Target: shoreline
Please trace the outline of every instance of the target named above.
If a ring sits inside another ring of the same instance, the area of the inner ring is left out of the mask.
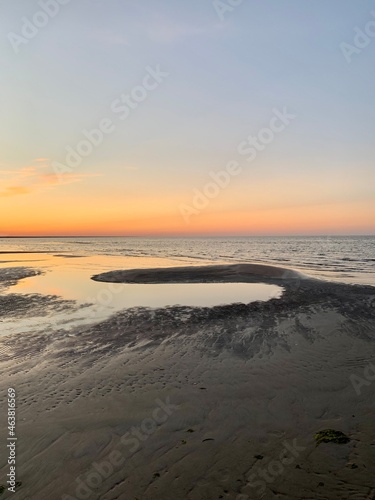
[[[250,252],[252,243],[249,239],[249,247],[240,244],[235,252],[230,246],[227,251],[220,253],[210,239],[202,239],[203,247],[195,251],[179,243],[174,251],[166,243],[154,249],[150,247],[144,252],[141,246],[141,242],[136,239],[131,241],[120,238],[114,242],[113,251],[108,252],[108,248],[97,240],[90,242],[89,247],[82,248],[84,242],[72,241],[66,247],[63,240],[54,242],[46,246],[36,244],[26,245],[16,248],[2,249],[0,255],[3,255],[3,264],[17,257],[26,260],[27,253],[31,257],[38,254],[54,258],[54,256],[77,257],[88,259],[97,258],[97,273],[101,272],[99,257],[107,258],[118,259],[118,265],[113,265],[111,269],[118,269],[164,267],[218,265],[246,265],[250,262],[260,266],[283,267],[296,270],[304,275],[310,276],[316,279],[346,283],[369,285],[375,286],[375,272],[372,264],[374,260],[371,250],[371,240],[366,244],[361,251],[359,246],[362,242],[357,242],[354,252],[349,252],[348,245],[344,245],[342,256],[336,259],[335,254],[338,250],[338,242],[329,240],[323,244],[328,246],[327,250],[318,246],[318,242],[314,242],[316,249],[312,255],[308,254],[304,246],[300,252],[295,253],[295,248],[291,248],[285,242],[281,245],[264,242],[264,252],[254,243],[254,251]],[[134,263],[127,265],[126,259],[134,259]],[[164,260],[164,262],[154,264],[153,261]],[[145,267],[142,261],[150,261]],[[165,245],[165,252],[160,252]],[[67,250],[62,252],[62,247]]]

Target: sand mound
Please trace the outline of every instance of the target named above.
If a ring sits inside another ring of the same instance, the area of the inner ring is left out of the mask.
[[[107,272],[93,276],[92,279],[96,281],[122,283],[141,283],[145,284],[158,283],[192,283],[215,282],[273,282],[281,280],[299,280],[307,277],[296,271],[283,268],[256,264],[237,264],[233,265],[199,266],[178,267],[149,269],[120,270]]]

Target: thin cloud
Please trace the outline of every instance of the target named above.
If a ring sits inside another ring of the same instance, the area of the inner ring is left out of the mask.
[[[24,167],[18,170],[4,170],[0,171],[0,175],[7,177],[7,176],[17,180],[25,178],[35,176],[37,171],[35,166],[29,166],[28,167]]]
[[[47,162],[50,160],[47,158],[43,158],[44,157],[40,158],[37,158],[32,161],[36,162]]]
[[[101,174],[72,174],[68,173],[64,174],[61,178],[54,173],[49,174],[43,174],[39,176],[41,184],[50,186],[57,185],[64,185],[73,183],[78,182],[86,178],[95,177],[101,176]]]
[[[10,186],[3,189],[5,190],[0,191],[0,197],[8,197],[29,194],[30,190],[26,187],[20,186]]]
[[[1,170],[0,175],[2,176],[0,190],[0,197],[9,197],[29,194],[46,190],[63,185],[66,185],[78,182],[90,177],[95,177],[101,174],[89,174],[81,173],[77,174],[73,173],[64,175],[63,179],[61,179],[54,173],[45,173],[46,165],[41,165],[24,167],[18,170]],[[43,159],[43,162],[48,160]]]

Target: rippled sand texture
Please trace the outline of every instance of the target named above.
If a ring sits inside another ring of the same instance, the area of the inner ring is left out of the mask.
[[[341,285],[290,277],[283,280],[286,291],[280,299],[243,305],[238,304],[208,308],[171,307],[157,310],[138,308],[118,313],[106,321],[77,329],[68,335],[57,330],[35,335],[23,334],[0,338],[1,365],[0,394],[3,401],[8,387],[13,386],[17,390],[18,479],[23,484],[12,498],[45,500],[65,498],[116,499],[148,500],[203,499],[343,499],[370,500],[375,490],[375,457],[374,380],[364,379],[364,372],[374,360],[375,289],[371,287]],[[341,430],[351,438],[345,445],[326,444],[315,446],[314,433],[327,428]],[[166,420],[155,423],[155,412],[161,401],[168,409],[158,414]],[[355,374],[366,383],[356,392],[351,379]],[[287,451],[288,463],[279,464],[289,445],[294,451]],[[282,279],[272,272],[260,280]],[[2,458],[1,478],[7,469]],[[6,442],[3,425],[0,440]]]

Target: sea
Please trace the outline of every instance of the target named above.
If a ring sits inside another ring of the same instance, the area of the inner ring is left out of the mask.
[[[188,238],[150,238],[128,237],[75,237],[53,238],[0,238],[0,252],[45,252],[53,254],[66,254],[86,256],[104,256],[139,257],[163,259],[178,265],[187,265],[237,263],[257,263],[268,264],[295,270],[317,278],[355,284],[364,284],[375,285],[375,236],[282,236],[278,237],[210,237]]]
[[[195,307],[210,307],[236,303],[249,303],[253,301],[264,301],[280,298],[284,290],[282,286],[264,283],[181,283],[159,284],[106,283],[93,280],[94,275],[112,270],[237,263],[262,263],[295,270],[303,274],[324,280],[375,286],[375,237],[371,236],[325,237],[267,237],[195,238],[76,237],[62,238],[0,238],[0,274],[10,268],[22,274],[24,268],[33,270],[35,275],[20,279],[1,291],[0,298],[8,308],[13,302],[15,310],[2,311],[0,335],[46,332],[52,328],[70,335],[78,327],[102,321],[119,312],[136,308],[162,308],[172,306]],[[19,304],[32,300],[36,305],[43,299],[49,301],[64,300],[72,304],[71,308],[61,310],[48,308],[22,309]]]

